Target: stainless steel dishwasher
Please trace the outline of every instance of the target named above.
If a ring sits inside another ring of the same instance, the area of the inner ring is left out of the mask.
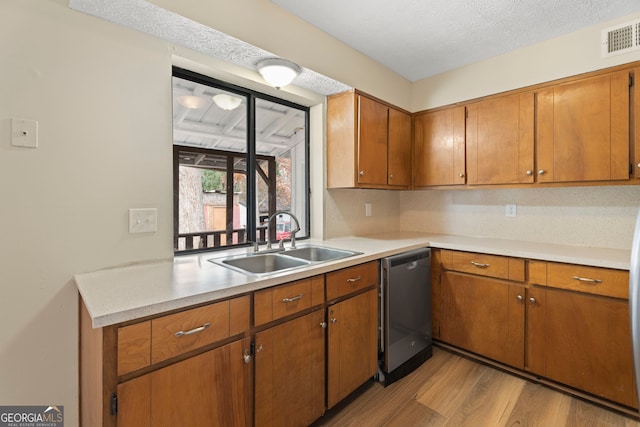
[[[386,386],[410,373],[419,366],[432,355],[431,290],[430,266],[431,260],[430,248],[422,248],[382,259],[380,265],[381,271],[380,298],[379,381]]]

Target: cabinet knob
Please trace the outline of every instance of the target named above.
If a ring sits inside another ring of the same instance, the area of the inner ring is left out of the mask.
[[[544,169],[540,169],[539,171],[538,169],[538,175],[544,175],[546,171]]]
[[[517,297],[516,297],[518,302],[521,303],[523,302],[523,296],[521,295],[517,295]]]
[[[464,173],[460,173],[459,176],[460,178],[464,178],[465,176],[465,174]]]
[[[325,322],[321,322],[320,325],[321,328],[326,329],[327,327],[327,323]]]
[[[331,318],[330,321],[331,319],[331,323],[335,324],[337,322],[337,318]]]
[[[531,297],[529,299],[530,304],[536,304],[537,300],[535,298]]]
[[[640,168],[640,163],[639,164],[638,162],[637,167]]]
[[[246,352],[243,355],[243,360],[245,364],[249,364],[251,361],[252,356]]]
[[[364,171],[360,171],[359,174],[360,176],[364,176],[365,174],[365,172]]]
[[[527,176],[531,176],[533,173],[533,171],[531,170],[527,170],[526,173]]]
[[[392,174],[390,174],[389,177],[389,179],[393,179],[394,175]]]

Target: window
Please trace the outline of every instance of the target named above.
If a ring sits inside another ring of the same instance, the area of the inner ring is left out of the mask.
[[[179,253],[242,245],[252,242],[266,242],[267,220],[279,211],[292,212],[298,220],[301,229],[296,234],[296,239],[309,237],[309,173],[308,148],[309,109],[305,107],[229,84],[185,70],[173,68],[174,208],[174,250]],[[292,231],[291,216],[280,213],[272,219],[270,228],[271,240],[289,239]]]

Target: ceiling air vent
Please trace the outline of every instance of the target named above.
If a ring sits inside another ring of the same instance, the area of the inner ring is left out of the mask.
[[[640,20],[635,20],[637,21],[630,22],[603,30],[602,35],[601,51],[602,57],[607,57],[633,51],[640,49]]]

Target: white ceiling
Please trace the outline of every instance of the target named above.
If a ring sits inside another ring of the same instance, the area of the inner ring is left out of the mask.
[[[321,0],[271,0],[271,1],[403,76],[410,81],[415,81],[581,29],[640,11],[640,1],[636,0]]]
[[[640,11],[640,0],[270,0],[275,4],[291,12],[411,81],[418,80],[552,38]],[[274,57],[271,53],[142,0],[69,0],[69,7],[152,35],[255,71],[255,64],[266,57]],[[293,84],[323,95],[341,92],[348,89],[347,85],[309,69],[304,68]]]
[[[235,64],[256,72],[256,65],[260,60],[276,56],[271,53],[214,29],[157,6],[145,0],[69,0],[69,8],[79,11],[146,33],[153,36]],[[349,89],[347,85],[309,69],[303,67],[301,74],[296,77],[294,84],[301,87],[322,95],[328,95],[345,91]]]

